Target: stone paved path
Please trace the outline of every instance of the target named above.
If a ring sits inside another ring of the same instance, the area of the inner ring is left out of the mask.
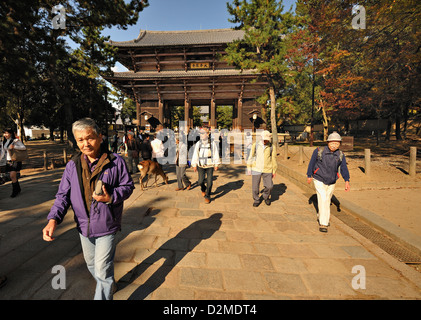
[[[118,290],[114,296],[115,300],[138,299],[184,299],[191,300],[238,299],[242,300],[267,299],[421,299],[421,274],[390,256],[332,216],[328,234],[319,233],[314,208],[303,193],[289,181],[279,175],[274,180],[275,185],[271,207],[262,203],[257,209],[252,206],[251,177],[245,175],[245,165],[229,165],[216,171],[211,204],[205,204],[196,183],[190,191],[175,191],[176,183],[174,168],[168,168],[170,184],[165,186],[158,179],[158,185],[142,192],[135,174],[136,190],[126,203],[122,231],[118,235],[115,271]],[[71,211],[57,230],[57,240],[49,244],[42,240],[41,231],[46,223],[46,215],[54,200],[62,170],[56,170],[25,178],[21,182],[23,193],[15,199],[9,199],[10,184],[0,186],[0,272],[9,278],[8,284],[0,290],[0,299],[92,299],[95,285],[84,263]],[[66,272],[66,290],[54,290],[51,284],[55,275],[51,272],[54,265],[64,265]],[[364,275],[360,270],[366,271],[365,289],[353,289],[353,277]],[[194,183],[198,177],[190,168],[188,174]]]

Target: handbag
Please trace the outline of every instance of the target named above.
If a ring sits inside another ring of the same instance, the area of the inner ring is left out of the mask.
[[[24,150],[18,150],[14,148],[15,149],[9,150],[12,162],[13,161],[20,162],[24,161],[28,159],[28,153],[26,149]]]

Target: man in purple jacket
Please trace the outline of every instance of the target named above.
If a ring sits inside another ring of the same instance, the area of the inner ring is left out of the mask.
[[[123,208],[123,202],[130,197],[134,188],[134,183],[127,169],[124,159],[115,153],[111,153],[101,148],[102,136],[94,120],[87,117],[72,124],[72,131],[81,153],[76,154],[67,164],[61,180],[54,204],[48,215],[48,224],[43,230],[43,240],[48,241],[54,241],[53,234],[57,224],[61,223],[69,207],[72,206],[75,220],[80,236],[83,253],[87,266],[97,283],[95,295],[95,299],[112,299],[115,284],[114,277],[114,257],[116,244],[115,239],[116,232],[120,230]]]

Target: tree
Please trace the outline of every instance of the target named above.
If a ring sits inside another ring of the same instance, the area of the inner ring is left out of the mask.
[[[217,127],[220,128],[218,127],[225,129],[231,128],[232,126],[233,120],[232,122],[233,115],[232,117],[233,107],[231,106],[219,106],[219,104],[216,108],[217,119]]]
[[[243,0],[234,0],[231,4],[227,2],[227,7],[229,14],[234,17],[228,21],[237,24],[236,28],[244,30],[245,33],[244,38],[233,42],[229,44],[226,50],[227,54],[225,58],[227,62],[236,66],[241,69],[255,69],[268,83],[269,98],[271,103],[271,123],[273,139],[273,145],[278,146],[276,111],[276,95],[279,89],[284,85],[285,81],[284,77],[288,72],[288,68],[285,61],[286,49],[285,42],[283,38],[288,35],[294,23],[294,19],[291,12],[283,13],[283,8],[282,1],[268,0],[253,0],[249,1]]]
[[[101,28],[116,26],[124,29],[136,23],[139,12],[149,4],[147,0],[138,0],[66,1],[61,1],[66,13],[66,29],[53,30],[51,22],[54,17],[50,10],[56,5],[56,1],[47,0],[39,1],[7,0],[0,3],[0,103],[0,111],[4,113],[6,108],[10,110],[11,105],[17,109],[16,101],[25,101],[22,90],[8,91],[9,86],[14,85],[32,84],[34,91],[43,84],[51,87],[44,92],[55,93],[62,108],[68,135],[72,141],[71,125],[75,115],[86,116],[93,113],[94,109],[90,108],[86,111],[83,106],[102,105],[96,111],[104,109],[108,111],[112,107],[106,102],[107,91],[99,76],[100,72],[108,70],[113,62],[111,58],[113,52],[105,43],[106,39],[100,36]],[[81,46],[74,53],[66,46],[64,37],[68,37]],[[107,117],[107,112],[99,115],[101,120]],[[54,101],[54,99],[47,99],[42,101]],[[17,117],[17,110],[12,117]],[[75,99],[75,94],[81,100]],[[52,106],[44,106],[48,109]]]

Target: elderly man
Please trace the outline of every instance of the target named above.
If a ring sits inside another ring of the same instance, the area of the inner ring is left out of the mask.
[[[191,165],[193,168],[194,172],[198,172],[198,182],[197,182],[201,189],[201,193],[205,200],[205,203],[208,204],[212,201],[210,197],[213,183],[213,176],[214,170],[217,171],[220,164],[220,160],[219,155],[218,148],[215,141],[209,137],[209,128],[200,128],[200,139],[195,145],[193,151]]]
[[[114,277],[114,256],[116,244],[115,235],[121,228],[121,223],[124,200],[128,199],[134,190],[134,185],[123,158],[105,149],[101,148],[102,136],[94,120],[87,118],[73,122],[72,131],[78,146],[81,152],[75,155],[67,164],[61,180],[54,204],[48,215],[48,224],[43,230],[43,240],[48,241],[54,241],[53,236],[56,226],[62,222],[71,204],[75,215],[75,219],[80,236],[83,253],[87,266],[97,283],[94,299],[112,299],[115,284]]]
[[[259,194],[260,186],[260,181],[263,179],[264,190],[262,196],[266,205],[270,205],[271,203],[270,197],[273,186],[273,178],[275,177],[277,168],[276,154],[276,150],[271,143],[271,133],[266,130],[261,133],[261,140],[258,142],[252,145],[250,154],[247,163],[247,174],[252,176],[252,182],[253,206],[258,207],[262,201]]]

